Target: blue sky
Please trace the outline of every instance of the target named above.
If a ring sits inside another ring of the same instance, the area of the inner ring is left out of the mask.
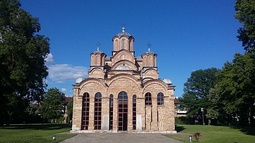
[[[29,12],[34,17],[38,17],[41,25],[41,30],[39,34],[45,35],[50,38],[50,47],[51,53],[47,59],[47,64],[49,68],[49,75],[46,80],[49,88],[56,87],[69,96],[73,96],[72,85],[77,77],[87,78],[87,71],[90,65],[90,53],[96,50],[98,43],[100,43],[100,50],[110,56],[113,49],[112,37],[121,31],[122,26],[124,23],[127,32],[131,34],[135,39],[134,48],[136,57],[141,55],[148,50],[148,43],[151,43],[151,51],[157,53],[157,63],[161,79],[170,78],[176,87],[175,95],[180,97],[183,93],[184,84],[190,76],[192,71],[214,67],[221,69],[225,62],[233,59],[234,54],[238,52],[243,53],[243,49],[237,38],[237,29],[241,26],[238,21],[233,17],[235,13],[234,8],[235,0],[66,0],[62,1],[52,0],[21,0],[22,8]]]

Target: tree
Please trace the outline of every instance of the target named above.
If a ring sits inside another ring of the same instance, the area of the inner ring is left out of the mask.
[[[0,3],[0,124],[6,123],[7,121],[11,121],[14,117],[13,113],[18,109],[24,108],[23,111],[24,111],[29,101],[36,101],[40,102],[46,86],[44,80],[48,74],[46,65],[45,64],[45,59],[49,52],[49,39],[41,35],[36,35],[36,33],[40,31],[40,25],[38,19],[33,17],[27,12],[19,7],[21,6],[18,0],[1,0]],[[15,98],[20,101],[19,106],[14,104],[10,104],[13,98]],[[21,116],[23,114],[20,112]]]
[[[214,87],[209,90],[209,97],[208,99],[210,103],[210,105],[207,109],[207,112],[206,117],[208,120],[208,124],[215,124],[226,125],[226,123],[224,119],[226,118],[223,116],[227,114],[220,114],[223,113],[222,107],[225,106],[221,103],[223,102],[220,102],[219,97],[218,97],[216,92],[216,88]],[[216,75],[217,77],[217,74]]]
[[[63,113],[65,102],[65,97],[64,93],[60,92],[57,88],[51,88],[46,92],[45,97],[45,98],[42,103],[41,110],[41,114],[44,119],[48,119],[52,121],[51,122],[55,119],[60,119],[58,118],[63,117]]]
[[[255,0],[236,0],[235,9],[236,11],[235,18],[239,20],[239,22],[243,25],[238,31],[239,35],[237,36],[240,42],[241,40],[244,48],[247,52],[251,52],[254,53],[255,51]]]
[[[67,107],[67,114],[70,122],[71,119],[72,121],[73,109],[73,98],[68,102]]]
[[[210,68],[208,69],[202,70],[198,70],[191,73],[191,76],[184,85],[184,93],[182,98],[180,98],[180,103],[189,110],[188,112],[188,116],[191,116],[196,117],[201,115],[200,109],[202,108],[207,109],[209,108],[211,103],[209,99],[209,93],[210,89],[214,88],[216,81],[216,74],[219,70],[216,68]]]
[[[230,119],[234,118],[238,118],[239,124],[244,125],[250,122],[251,125],[254,125],[255,107],[255,55],[250,53],[243,54],[245,55],[240,54],[236,54],[232,62],[227,62],[217,76],[219,80],[216,85],[217,96],[218,96],[220,102],[224,105],[222,114],[226,114]]]

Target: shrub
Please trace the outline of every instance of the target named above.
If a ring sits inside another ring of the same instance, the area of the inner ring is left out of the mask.
[[[200,141],[199,140],[201,136],[202,135],[198,132],[195,132],[197,133],[193,133],[195,134],[193,135],[196,140],[196,141]]]

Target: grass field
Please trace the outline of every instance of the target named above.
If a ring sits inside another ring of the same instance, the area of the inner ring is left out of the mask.
[[[62,141],[73,136],[75,136],[75,134],[59,134],[61,133],[70,131],[71,127],[70,125],[62,124],[35,124],[29,125],[25,124],[27,125],[13,125],[0,127],[0,143],[54,143]],[[56,141],[52,140],[53,135],[56,135]]]
[[[239,128],[235,128],[223,126],[191,125],[177,125],[175,129],[179,132],[176,134],[166,134],[165,136],[188,143],[189,141],[189,136],[197,132],[201,133],[200,141],[195,141],[194,137],[192,137],[192,142],[207,143],[255,143],[255,129],[251,127]],[[60,124],[34,124],[32,125],[13,125],[0,127],[0,143],[54,143],[59,142],[71,137],[75,136],[77,134],[63,134],[63,132],[70,132],[70,125]],[[53,135],[56,135],[56,139],[54,142],[52,139]]]
[[[189,136],[192,135],[192,142],[207,143],[255,143],[255,129],[251,127],[239,128],[234,128],[230,127],[222,126],[194,125],[178,125],[177,124],[176,129],[178,132],[178,134],[168,134],[164,136],[166,136],[187,143],[189,142]],[[201,136],[199,141],[196,141],[193,135],[193,134],[197,132],[198,132],[202,135]]]

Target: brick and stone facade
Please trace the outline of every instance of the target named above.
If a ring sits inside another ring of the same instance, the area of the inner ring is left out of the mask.
[[[91,132],[102,131],[117,132],[121,131],[136,132],[175,132],[175,122],[174,118],[175,114],[174,103],[174,87],[169,79],[162,80],[158,78],[158,70],[156,61],[157,55],[149,50],[140,56],[135,56],[135,52],[133,46],[135,38],[126,32],[124,26],[121,32],[112,38],[113,46],[112,56],[108,56],[98,49],[90,55],[91,59],[90,69],[88,73],[88,78],[77,81],[75,85],[73,85],[74,90],[73,103],[73,109],[72,132]]]

